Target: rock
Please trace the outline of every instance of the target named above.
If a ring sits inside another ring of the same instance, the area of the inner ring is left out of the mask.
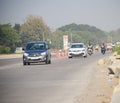
[[[113,60],[109,58],[107,58],[103,61],[105,62],[105,66],[106,64],[107,66],[112,64],[113,62]]]
[[[120,59],[120,55],[118,55],[114,58],[119,59]]]
[[[109,58],[112,62],[116,60],[117,59],[113,56],[110,56]]]
[[[119,79],[119,86],[120,84],[120,77]]]
[[[105,64],[105,60],[104,59],[100,59],[98,62],[98,65],[104,65]]]
[[[114,51],[113,56],[117,56],[117,52],[115,52]]]
[[[120,85],[117,85],[114,89],[113,93],[118,93],[119,92],[120,94]]]
[[[117,79],[120,75],[120,64],[116,63],[111,64],[113,65],[108,66],[108,71],[109,69],[110,74],[114,74],[116,78],[117,76]]]

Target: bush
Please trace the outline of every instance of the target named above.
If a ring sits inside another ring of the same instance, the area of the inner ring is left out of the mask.
[[[4,46],[0,46],[0,54],[7,54],[11,52],[11,51],[10,47]]]
[[[113,52],[117,52],[118,55],[120,55],[120,47],[115,47],[113,50]]]
[[[116,53],[118,53],[119,56],[120,54],[120,50]]]

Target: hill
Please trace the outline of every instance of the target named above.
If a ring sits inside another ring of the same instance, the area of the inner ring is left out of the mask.
[[[78,42],[82,41],[83,42],[88,43],[89,41],[93,43],[100,43],[106,41],[107,37],[106,32],[103,31],[99,29],[94,26],[92,26],[84,24],[80,24],[78,25],[74,23],[68,25],[66,25],[62,27],[61,27],[57,29],[63,32],[68,32],[72,34],[72,41],[74,42]],[[68,35],[70,36],[69,33]]]
[[[53,48],[62,48],[63,44],[63,35],[68,35],[68,41],[69,43],[76,42],[82,42],[86,44],[88,44],[90,42],[94,45],[99,43],[100,44],[106,41],[107,39],[107,35],[106,35],[107,33],[99,29],[94,26],[87,25],[83,24],[78,24],[80,25],[74,23],[67,25],[66,25],[59,28],[53,33],[52,34],[52,39],[51,37],[52,43]]]
[[[111,36],[111,41],[114,42],[120,41],[120,29],[116,29],[118,30],[111,31],[109,34],[110,38]]]

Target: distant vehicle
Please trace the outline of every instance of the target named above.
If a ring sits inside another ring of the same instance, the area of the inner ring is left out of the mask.
[[[119,40],[117,43],[116,41],[116,45],[120,45],[120,44]]]
[[[99,45],[95,45],[94,49],[97,51],[99,51],[99,47],[100,49]]]
[[[87,51],[90,56],[93,54],[93,50],[90,48],[89,47]]]
[[[101,53],[104,55],[106,51],[106,49],[104,45],[102,45],[101,48]]]
[[[22,49],[24,50],[23,59],[23,65],[27,65],[26,64],[30,65],[30,63],[31,63],[46,62],[44,63],[49,64],[51,63],[51,54],[49,44],[47,42],[39,41],[34,41],[32,42],[28,42],[25,48],[26,49]]]
[[[110,50],[112,50],[113,46],[112,48],[112,43],[107,43],[107,48],[106,46],[107,51]]]
[[[24,51],[23,52],[22,47],[17,47],[15,51],[15,53],[23,53]]]
[[[85,45],[83,44],[85,43],[72,43],[70,48],[69,49],[68,54],[68,58],[71,58],[76,56],[80,56],[87,57],[87,49]]]

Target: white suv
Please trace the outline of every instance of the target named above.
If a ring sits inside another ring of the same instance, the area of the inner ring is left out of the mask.
[[[68,58],[72,58],[74,56],[80,56],[87,57],[87,49],[85,45],[83,44],[85,43],[72,43],[69,49],[68,54]]]

